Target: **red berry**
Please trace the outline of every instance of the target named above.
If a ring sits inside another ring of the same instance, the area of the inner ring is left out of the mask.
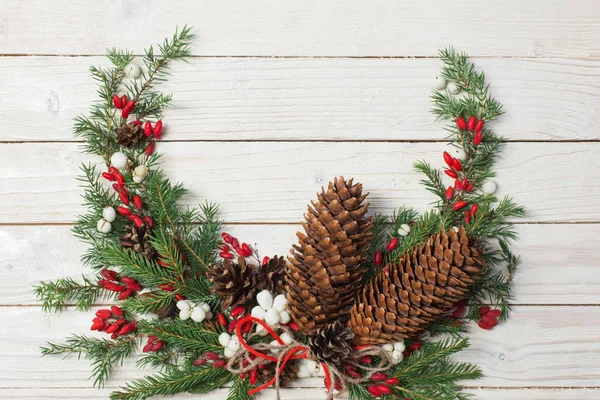
[[[479,308],[479,315],[482,316],[486,314],[490,311],[490,307],[488,306],[484,306]]]
[[[243,243],[241,247],[242,251],[242,255],[245,257],[251,256],[253,252],[249,245],[245,243]]]
[[[231,244],[233,248],[237,247],[241,247],[240,246],[239,242],[237,238],[233,237],[232,240]]]
[[[132,215],[132,220],[137,227],[140,228],[144,225],[144,223],[143,219],[136,215]]]
[[[121,98],[121,103],[122,107],[121,108],[125,106],[128,102],[128,98],[127,95],[122,95]]]
[[[467,188],[467,191],[470,191],[468,192],[472,191],[473,187],[474,189],[474,183],[470,183]]]
[[[389,386],[382,384],[378,385],[377,384],[377,388],[381,394],[389,394],[393,391],[392,390]]]
[[[460,116],[456,118],[456,124],[459,129],[464,130],[467,128],[467,125],[463,117],[461,116]]]
[[[258,373],[256,367],[249,372],[249,383],[253,386],[256,382],[258,378]]]
[[[457,171],[462,171],[462,166],[461,162],[457,159],[454,159],[453,162],[453,168]]]
[[[232,244],[233,240],[232,236],[224,232],[221,235],[224,241],[229,244]]]
[[[478,323],[479,327],[485,330],[489,330],[492,329],[493,326],[491,326],[487,324],[482,320],[481,319]]]
[[[346,370],[346,374],[351,377],[355,379],[357,379],[361,378],[361,376],[359,372],[355,370]]]
[[[155,142],[150,142],[147,146],[145,150],[145,155],[149,157],[150,156],[154,153],[156,145],[155,146]]]
[[[142,121],[138,120],[135,120],[132,122],[134,126],[138,126],[142,125]]]
[[[219,360],[219,356],[217,353],[210,351],[208,351],[204,353],[204,357],[209,360],[213,360],[214,361]]]
[[[185,300],[185,297],[183,295],[179,294],[175,294],[175,296],[174,296],[177,301]]]
[[[372,364],[372,357],[368,356],[365,356],[360,359],[360,363],[369,365]]]
[[[489,315],[490,315],[496,318],[500,317],[501,313],[501,310],[500,310],[494,309],[496,310],[491,310],[486,314]]]
[[[146,353],[151,352],[152,350],[153,344],[151,343],[147,343],[143,348],[143,352]]]
[[[448,186],[448,187],[445,194],[445,198],[448,200],[449,200],[453,197],[454,193],[454,189],[450,186]]]
[[[138,195],[134,195],[133,200],[133,202],[136,208],[141,209],[143,205],[143,203],[141,197]]]
[[[467,129],[472,131],[473,129],[474,131],[477,121],[477,120],[475,116],[470,116],[467,123]]]
[[[106,284],[105,283],[104,288],[107,290],[117,292],[121,292],[125,291],[125,287],[121,285],[119,285],[115,283],[110,282]]]
[[[153,344],[152,351],[154,352],[158,351],[163,347],[164,343],[161,341],[157,341]]]
[[[469,184],[468,178],[466,177],[465,176],[461,182],[461,188],[462,190],[466,190],[468,188]]]
[[[474,137],[473,142],[475,146],[479,145],[480,144],[482,140],[482,136],[481,132],[477,132]]]
[[[481,320],[485,322],[487,325],[494,326],[497,324],[497,319],[489,313],[487,313],[481,317]]]
[[[476,133],[480,133],[481,132],[484,125],[484,120],[482,119],[478,121],[474,128]]]
[[[124,107],[123,106],[122,112],[121,114],[123,119],[127,119],[128,118],[130,113],[132,110],[130,109],[128,105]]]
[[[398,239],[396,238],[392,238],[386,247],[388,251],[392,251],[397,245],[398,243]]]
[[[469,224],[471,219],[471,213],[470,211],[466,211],[465,213],[465,217],[464,220],[466,224]]]
[[[154,227],[154,223],[152,218],[149,216],[147,215],[143,218],[148,227],[152,228]]]
[[[292,331],[297,332],[299,330],[299,326],[294,322],[290,322],[288,325],[288,326]]]
[[[132,295],[132,291],[128,289],[119,294],[118,299],[120,300],[124,300],[131,296]]]
[[[371,378],[374,382],[384,381],[389,378],[388,377],[386,374],[380,373],[374,373]]]
[[[102,172],[102,176],[109,181],[114,181],[116,180],[114,176],[111,174],[107,172]]]
[[[445,169],[447,170],[444,170],[445,174],[454,179],[458,177],[458,174],[454,171],[449,169]]]
[[[127,287],[128,289],[134,292],[138,292],[142,290],[144,288],[138,283],[130,283],[132,284],[128,284]]]
[[[202,358],[200,358],[193,361],[192,364],[197,367],[204,365],[206,362],[206,360]]]
[[[216,368],[221,368],[225,366],[226,364],[227,363],[223,360],[219,360],[212,363],[212,366]]]
[[[231,311],[231,316],[234,318],[236,318],[240,316],[244,313],[245,309],[243,306],[238,306]]]
[[[443,155],[444,159],[444,160],[449,167],[452,167],[454,159],[448,152],[444,151]]]
[[[129,323],[120,328],[119,332],[118,330],[118,335],[121,336],[125,335],[129,333],[133,330],[134,326],[133,323]]]
[[[467,205],[467,202],[465,201],[461,201],[457,202],[453,205],[453,209],[456,211],[457,210],[459,210]]]
[[[226,317],[223,313],[219,313],[217,319],[220,325],[224,327],[226,327],[228,322]]]
[[[107,309],[102,309],[97,311],[96,311],[95,315],[100,318],[103,319],[107,319],[111,317],[111,311]]]
[[[461,190],[462,186],[460,181],[459,179],[455,179],[454,185],[454,189],[458,191],[459,190]]]
[[[120,97],[118,95],[114,94],[112,98],[113,101],[113,105],[116,107],[114,108],[121,109],[123,106],[123,104]]]
[[[471,208],[471,213],[474,217],[475,216],[478,210],[478,204],[473,204]]]
[[[382,252],[379,251],[374,254],[374,263],[379,266],[380,265],[382,265],[383,261],[383,257]]]
[[[146,137],[150,137],[152,134],[152,125],[150,121],[146,121],[144,125],[144,134]]]
[[[123,186],[116,183],[115,182],[112,186],[113,189],[117,192],[118,192],[123,189]]]
[[[123,188],[119,193],[119,197],[123,204],[124,203],[125,205],[129,205],[130,202],[129,197],[129,193]]]
[[[90,330],[99,330],[104,326],[104,322],[102,321],[98,321],[100,322],[95,322],[91,325]]]
[[[232,259],[234,255],[229,252],[220,252],[219,255],[221,258],[228,259]]]
[[[262,261],[262,265],[266,265],[269,261],[271,259],[267,256],[265,256]]]
[[[167,284],[162,284],[158,286],[160,290],[172,292],[174,290],[173,287]]]
[[[118,277],[118,275],[116,271],[105,269],[104,268],[101,272],[101,275],[106,279],[112,281],[116,281]]]
[[[125,216],[129,215],[132,213],[130,209],[126,207],[122,206],[118,206],[117,208],[117,212],[122,215]]]
[[[456,308],[453,313],[453,317],[455,318],[459,318],[462,317],[465,311],[465,305],[463,304],[459,304]]]
[[[237,319],[230,322],[228,327],[227,330],[229,333],[233,333],[235,330],[237,326],[238,321]]]
[[[371,385],[367,387],[367,388],[370,394],[375,397],[380,397],[381,393],[376,385]]]
[[[160,120],[156,122],[153,133],[156,139],[160,139],[162,135],[162,129],[163,125],[162,120]]]
[[[399,379],[395,377],[391,377],[391,378],[386,379],[385,383],[389,385],[395,385],[399,384]]]
[[[121,308],[117,306],[111,306],[111,311],[114,315],[118,317],[123,316],[124,313],[123,312]]]

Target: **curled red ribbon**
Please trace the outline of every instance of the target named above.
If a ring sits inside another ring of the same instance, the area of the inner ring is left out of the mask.
[[[242,327],[248,322],[256,323],[260,325],[281,345],[285,345],[285,343],[275,331],[263,321],[257,318],[250,316],[246,316],[238,321],[236,328],[236,333],[240,343],[246,350],[257,357],[273,362],[278,362],[279,358],[273,357],[258,351],[250,346],[245,340],[242,334]],[[298,359],[304,359],[308,358],[309,350],[307,346],[297,346],[288,351],[281,360],[276,376],[269,381],[262,385],[249,391],[248,394],[252,395],[261,391],[269,387],[275,383],[278,375],[282,373],[288,361]],[[322,363],[321,365],[325,374],[325,381],[328,392],[331,388],[331,376],[326,364]]]

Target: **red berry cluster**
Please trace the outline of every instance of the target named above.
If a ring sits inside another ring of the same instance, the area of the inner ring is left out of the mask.
[[[163,341],[159,340],[155,337],[155,336],[151,335],[148,337],[148,341],[147,343],[143,348],[143,352],[145,353],[152,352],[156,352],[160,350],[163,346],[164,345]]]
[[[153,128],[150,121],[145,122],[143,129],[144,135],[148,138],[148,142],[146,146],[145,153],[147,156],[151,156],[154,152],[155,148],[155,140],[159,140],[161,138],[163,125],[162,120],[158,120]],[[128,100],[127,95],[123,95],[120,97],[115,94],[112,97],[114,107],[121,110],[121,117],[126,120],[134,109],[136,104],[135,100]],[[137,126],[142,125],[142,121],[138,120],[131,122]]]
[[[241,246],[238,239],[232,236],[227,233],[223,232],[221,235],[225,243],[223,243],[218,247],[221,251],[219,254],[221,258],[227,259],[231,259],[235,256],[231,253],[231,247],[240,257],[249,257],[254,253],[251,247],[246,243],[242,243]],[[268,262],[268,257],[266,261]],[[263,264],[265,261],[263,259]]]
[[[484,120],[482,119],[479,120],[473,115],[468,118],[468,122],[461,116],[456,117],[456,124],[459,129],[463,131],[470,131],[474,132],[473,141],[473,145],[478,146],[481,142],[483,137],[482,135],[482,131],[484,124]]]
[[[489,330],[496,326],[498,322],[498,318],[502,315],[500,310],[492,309],[491,310],[489,306],[479,307],[479,314],[481,319],[478,322],[479,327],[486,330]]]
[[[120,293],[117,299],[122,300],[126,299],[135,293],[140,291],[144,288],[133,278],[128,276],[119,276],[116,271],[105,269],[101,271],[103,278],[97,282],[98,286],[110,291],[116,292]]]
[[[386,250],[389,252],[394,250],[397,246],[399,242],[399,238],[395,237],[390,240],[386,246]],[[384,259],[382,251],[377,251],[374,255],[374,261],[375,265],[379,266],[383,264]],[[412,225],[413,223],[414,222],[409,223]]]
[[[210,351],[204,353],[203,357],[197,359],[192,362],[193,366],[199,367],[205,365],[207,361],[211,362],[211,365],[216,368],[222,368],[227,364],[226,360],[221,359],[217,353]]]
[[[392,387],[399,384],[398,378],[390,377],[383,373],[376,373],[372,375],[371,379],[373,383],[366,388],[372,396],[377,398],[383,395],[392,394]]]
[[[120,199],[123,204],[117,208],[117,212],[121,215],[130,220],[139,228],[145,225],[151,228],[154,226],[154,220],[148,215],[143,215],[143,201],[139,195],[135,195],[131,196],[125,185],[125,180],[120,171],[117,168],[110,166],[107,172],[103,172],[102,176],[109,181],[116,181],[112,187],[118,194]]]
[[[266,364],[259,364],[254,368],[246,372],[241,373],[240,376],[241,379],[246,379],[244,378],[248,377],[250,385],[254,386],[256,383],[258,379],[258,370],[266,368]],[[241,368],[245,368],[250,364],[249,360],[245,359],[244,358],[240,364]],[[255,359],[255,355],[250,355],[250,359],[253,360]]]
[[[135,107],[136,103],[135,100],[128,100],[127,94],[120,97],[116,94],[112,96],[113,104],[117,109],[121,109],[121,115],[123,119],[127,119]]]
[[[93,323],[90,329],[111,334],[112,339],[129,334],[137,329],[136,323],[126,319],[122,310],[117,306],[112,306],[111,309],[102,309],[97,311],[93,319]]]

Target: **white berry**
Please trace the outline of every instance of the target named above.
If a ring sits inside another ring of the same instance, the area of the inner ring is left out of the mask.
[[[207,311],[209,312],[206,312],[206,318],[207,320],[211,320],[213,317],[213,313],[211,311]]]
[[[139,183],[143,182],[143,181],[148,174],[148,167],[144,165],[138,165],[134,170],[132,176],[135,183]]]
[[[449,82],[447,86],[447,90],[451,93],[453,94],[457,94],[460,92],[460,88],[457,86],[455,82]]]
[[[126,75],[127,76],[131,78],[135,79],[139,77],[141,73],[140,67],[135,64],[129,64],[125,69],[124,71]]]
[[[386,344],[385,344],[381,346],[384,350],[388,352],[392,352],[394,351],[394,347],[393,344],[388,344],[390,343]]]
[[[116,216],[116,212],[114,208],[109,206],[110,207],[105,207],[103,210],[103,216],[105,220],[109,222],[113,222],[115,220]]]
[[[179,315],[180,319],[185,320],[189,319],[190,317],[190,310],[188,309],[182,309],[179,313]]]
[[[239,350],[241,346],[238,338],[237,337],[233,337],[231,341],[229,343],[227,347],[228,348],[233,351],[235,352]]]
[[[279,294],[274,298],[272,307],[276,309],[277,311],[281,312],[285,311],[288,305],[288,301],[285,295],[283,294]]]
[[[410,233],[411,229],[411,227],[407,224],[402,224],[398,230],[398,234],[405,237],[406,236]]]
[[[259,306],[255,306],[251,311],[251,316],[262,320],[263,319],[264,319],[266,312],[263,308]]]
[[[227,347],[230,342],[232,338],[227,332],[222,332],[224,333],[221,333],[218,339],[219,343],[224,347]]]
[[[122,169],[126,167],[128,160],[127,156],[122,152],[115,152],[111,157],[111,165],[118,169]]]
[[[403,358],[403,353],[398,351],[393,351],[392,354],[392,360],[394,364],[397,364],[401,362]]]
[[[225,348],[224,351],[224,356],[227,358],[232,358],[236,353],[236,351],[234,351],[229,348]]]
[[[284,333],[280,335],[281,340],[287,345],[291,344],[293,342],[293,338],[292,337],[289,333],[285,332]]]
[[[441,90],[445,87],[446,83],[446,80],[443,75],[442,77],[440,74],[440,76],[436,76],[433,81],[432,87],[436,90]]]
[[[201,308],[207,313],[211,311],[210,306],[206,303],[202,303],[198,306]]]
[[[283,311],[279,313],[280,319],[280,323],[282,324],[286,324],[290,322],[291,321],[291,317],[288,311]]]
[[[256,299],[258,303],[263,309],[268,310],[272,307],[273,303],[273,297],[271,293],[267,290],[264,290],[257,294]]]
[[[403,341],[399,342],[394,343],[393,347],[395,351],[403,352],[405,349],[405,345]]]
[[[490,195],[495,193],[497,189],[497,184],[495,181],[491,180],[487,180],[482,184],[481,189],[481,191],[486,194],[490,194]]]
[[[264,319],[267,324],[272,327],[276,325],[280,322],[280,316],[278,311],[273,308],[270,308],[266,313],[266,314]]]
[[[108,221],[104,219],[100,219],[97,224],[97,227],[98,231],[105,234],[110,232],[112,228],[111,223]]]
[[[265,336],[269,333],[268,332],[263,326],[259,324],[259,325],[256,326],[256,333],[261,336]]]
[[[191,318],[196,322],[202,322],[206,317],[206,312],[200,307],[194,307],[191,313]]]
[[[184,300],[180,300],[176,303],[176,307],[180,310],[188,310],[189,312],[190,306],[190,305],[188,301]]]
[[[448,151],[449,154],[458,159],[462,161],[466,160],[466,154],[464,150],[462,148],[453,146],[449,146]]]

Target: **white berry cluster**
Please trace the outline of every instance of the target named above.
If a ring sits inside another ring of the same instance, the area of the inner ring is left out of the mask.
[[[210,306],[206,303],[201,303],[197,304],[188,300],[179,300],[176,305],[180,311],[179,316],[182,320],[186,320],[190,318],[196,322],[201,322],[206,319],[212,319],[213,315],[211,311]]]
[[[320,375],[322,371],[320,366],[318,362],[314,360],[308,359],[298,359],[297,364],[298,369],[297,376],[300,378],[307,378]]]
[[[239,339],[235,334],[231,335],[226,332],[222,332],[218,339],[219,343],[224,347],[224,355],[226,358],[230,358],[234,356],[236,352],[240,349],[241,345]]]
[[[148,174],[149,170],[147,166],[142,164],[140,165],[139,165],[134,169],[132,174],[132,178],[135,183],[139,183],[143,182],[143,181]]]
[[[98,221],[97,226],[98,231],[105,234],[110,232],[112,229],[111,223],[116,219],[116,212],[114,208],[109,206],[109,207],[104,208],[103,213],[103,218]]]
[[[251,316],[262,320],[273,329],[277,328],[281,324],[286,324],[290,322],[291,316],[287,310],[288,302],[284,294],[280,294],[274,297],[268,290],[264,290],[257,294],[256,299],[258,303],[251,311]],[[257,324],[256,332],[261,335],[265,335],[268,333],[263,326]]]
[[[397,364],[401,362],[403,359],[403,353],[405,349],[405,346],[404,341],[400,341],[392,344],[385,344],[381,346],[384,350],[390,353],[392,360],[393,364]]]

